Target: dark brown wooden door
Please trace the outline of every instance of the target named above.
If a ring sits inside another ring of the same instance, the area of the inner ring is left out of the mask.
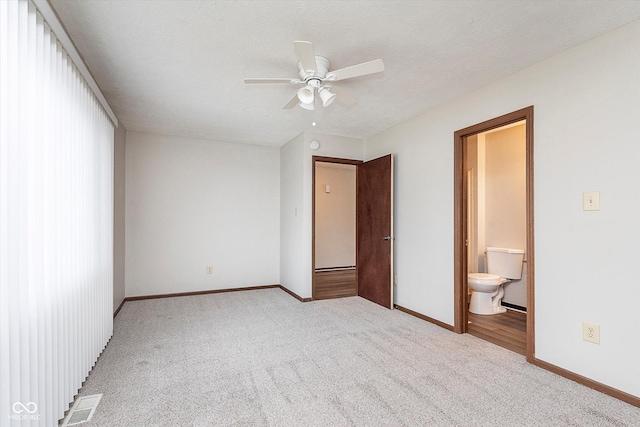
[[[357,260],[358,282],[358,295],[371,301],[388,308],[393,308],[393,270],[392,266],[393,258],[393,155],[388,155],[383,157],[358,165],[357,174]]]

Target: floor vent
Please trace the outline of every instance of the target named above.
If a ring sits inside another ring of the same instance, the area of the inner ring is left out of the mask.
[[[62,427],[77,425],[83,423],[88,422],[92,417],[102,397],[102,393],[97,395],[85,396],[78,398],[69,412],[62,425]]]

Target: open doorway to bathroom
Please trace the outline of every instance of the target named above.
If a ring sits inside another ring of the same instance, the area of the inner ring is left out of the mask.
[[[533,170],[533,107],[529,107],[458,131],[454,133],[455,154],[455,289],[455,330],[459,333],[469,333],[526,356],[529,362],[534,361],[534,307]],[[487,267],[486,248],[507,248],[511,251],[524,251],[521,276],[515,275],[492,295],[495,311],[490,314],[476,314],[469,311],[470,291],[468,280],[469,273],[492,273]]]

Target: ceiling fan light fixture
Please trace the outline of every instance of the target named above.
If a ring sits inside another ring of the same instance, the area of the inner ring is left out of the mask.
[[[313,104],[314,98],[314,91],[313,87],[307,85],[307,86],[300,88],[297,92],[298,99],[300,100],[301,104]]]
[[[326,107],[330,105],[335,99],[336,95],[330,91],[328,87],[321,87],[318,92],[323,104],[323,107]]]
[[[301,108],[311,111],[314,111],[315,109],[314,103],[313,100],[309,103],[304,103],[302,102],[299,104]]]

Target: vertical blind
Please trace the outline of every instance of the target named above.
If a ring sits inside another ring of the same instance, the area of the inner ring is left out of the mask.
[[[113,147],[114,130],[111,121],[44,20],[30,0],[0,1],[0,425],[56,425],[63,416],[112,334]]]

